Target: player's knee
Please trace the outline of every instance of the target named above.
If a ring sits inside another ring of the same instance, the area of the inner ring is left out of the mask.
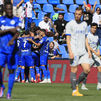
[[[9,70],[9,74],[13,74],[15,70],[13,69],[11,70]]]
[[[98,72],[101,72],[101,67],[98,67]]]
[[[71,72],[76,73],[77,73],[77,67],[71,67]]]

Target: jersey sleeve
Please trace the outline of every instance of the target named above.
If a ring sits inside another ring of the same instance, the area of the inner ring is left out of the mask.
[[[71,22],[70,22],[68,23],[67,23],[65,28],[66,32],[65,36],[66,35],[71,36],[72,32],[72,28],[71,25],[72,27]]]
[[[41,45],[43,44],[45,40],[44,39],[43,37],[39,42]]]

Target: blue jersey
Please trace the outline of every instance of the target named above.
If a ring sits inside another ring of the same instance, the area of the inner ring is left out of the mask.
[[[7,30],[8,29],[18,27],[16,26],[21,26],[21,22],[18,17],[8,18],[6,16],[2,16],[1,18],[0,16],[0,30]],[[0,52],[8,54],[11,54],[13,51],[15,47],[15,44],[10,46],[8,46],[8,42],[12,39],[13,35],[11,33],[7,33],[1,36],[0,37]]]
[[[40,55],[47,54],[49,53],[49,40],[47,36],[44,36],[40,41],[39,43],[41,44],[40,53]]]
[[[32,45],[28,40],[28,38],[32,38],[33,39],[32,37],[23,37],[19,38],[20,43],[19,46],[19,50],[21,55],[31,55],[31,49]]]

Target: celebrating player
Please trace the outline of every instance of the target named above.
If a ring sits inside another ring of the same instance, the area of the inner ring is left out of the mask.
[[[72,96],[83,96],[83,94],[80,94],[78,90],[78,84],[85,79],[90,71],[89,57],[90,55],[91,56],[89,48],[87,46],[88,52],[87,54],[87,52],[85,46],[86,48],[86,41],[87,27],[87,23],[83,21],[81,21],[81,18],[83,14],[83,11],[81,7],[77,7],[79,8],[76,8],[75,15],[75,20],[70,21],[66,26],[66,32],[67,44],[69,53],[70,59],[71,72],[70,77],[72,88],[73,89]],[[78,80],[76,80],[77,67],[80,63],[82,67],[84,72],[80,73],[82,74],[80,75]],[[88,54],[89,52],[89,55]]]

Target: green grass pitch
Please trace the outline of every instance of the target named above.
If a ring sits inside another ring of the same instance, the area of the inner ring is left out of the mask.
[[[40,84],[26,83],[22,84],[24,83],[16,83],[15,82],[14,87],[12,94],[12,99],[9,101],[101,101],[101,91],[97,91],[96,88],[96,84],[87,84],[88,89],[89,89],[88,91],[84,91],[79,89],[80,93],[82,93],[85,95],[82,97],[72,97],[71,94],[72,90],[71,89],[70,84],[57,84],[59,83],[55,84],[57,83],[53,84]],[[0,101],[6,101],[7,84],[8,83],[5,83],[6,89],[5,88],[5,93],[3,98],[0,98]]]

